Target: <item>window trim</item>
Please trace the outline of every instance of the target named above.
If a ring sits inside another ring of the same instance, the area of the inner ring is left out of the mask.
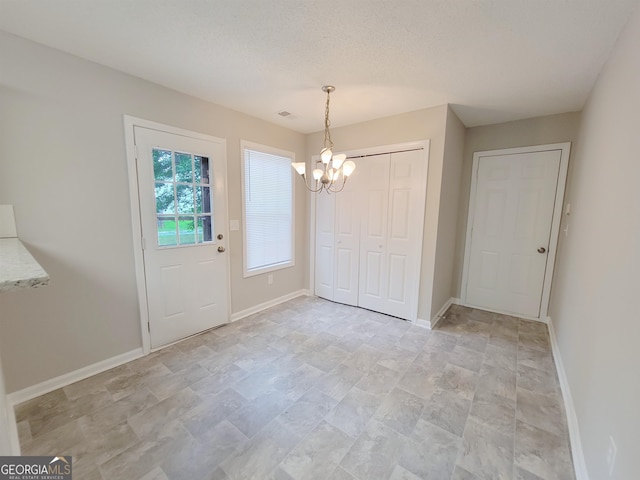
[[[247,269],[247,239],[245,193],[245,150],[251,150],[267,154],[275,155],[288,158],[291,163],[295,162],[295,153],[290,151],[285,150],[240,139],[241,201],[242,209],[243,271],[243,278],[247,278],[295,266],[296,247],[295,242],[295,234],[296,230],[295,219],[296,215],[295,202],[296,192],[294,172],[293,168],[290,168],[291,182],[291,260],[289,261],[250,270]]]

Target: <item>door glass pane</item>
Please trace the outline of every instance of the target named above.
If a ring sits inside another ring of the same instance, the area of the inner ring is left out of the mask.
[[[174,246],[178,244],[177,232],[175,218],[173,217],[166,217],[158,216],[157,222],[158,238],[158,246]]]
[[[155,185],[158,245],[164,247],[195,244],[214,241],[212,210],[212,188],[210,184],[210,163],[209,158],[181,152],[174,152],[154,148],[153,153]]]
[[[189,154],[175,152],[175,160],[176,172],[175,176],[176,182],[186,182],[190,183],[193,182],[193,169],[192,156]]]
[[[160,214],[170,214],[175,213],[174,196],[174,191],[172,183],[156,183],[155,186],[156,208],[156,212]]]
[[[209,159],[205,157],[194,156],[195,170],[194,168],[195,177],[194,182],[208,184],[210,175],[209,174]]]
[[[176,193],[178,204],[178,213],[194,213],[194,200],[193,189],[192,185],[176,185]]]
[[[166,181],[173,181],[172,160],[172,155],[171,151],[164,150],[158,149],[153,149],[153,156],[154,176],[155,180]]]
[[[196,243],[195,221],[195,217],[180,216],[179,219],[179,241],[180,245],[192,244]]]
[[[211,196],[210,187],[196,187],[196,213],[211,213]]]
[[[197,216],[198,228],[198,243],[209,242],[213,241],[212,216]]]

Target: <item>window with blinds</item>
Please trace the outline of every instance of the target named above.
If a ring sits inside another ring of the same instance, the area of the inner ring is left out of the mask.
[[[243,174],[244,273],[245,277],[292,266],[294,262],[293,172],[291,165],[294,160],[294,153],[242,141],[241,145],[243,154]]]

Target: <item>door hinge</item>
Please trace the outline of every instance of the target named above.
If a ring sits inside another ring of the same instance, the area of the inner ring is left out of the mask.
[[[149,334],[150,332],[150,322],[147,322],[148,330]]]
[[[134,156],[137,161],[138,158],[138,149],[137,145],[134,145]]]
[[[141,241],[142,245],[142,249],[145,250],[147,249],[146,238],[144,237],[142,237]]]

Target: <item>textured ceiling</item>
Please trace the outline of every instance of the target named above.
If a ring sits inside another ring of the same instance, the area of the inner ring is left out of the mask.
[[[581,109],[587,96],[618,35],[639,0],[189,0],[0,0],[0,29],[195,96],[305,133],[322,130],[325,96],[320,86],[331,83],[338,88],[332,96],[331,119],[334,127],[451,102],[467,127]],[[284,119],[276,113],[285,110],[294,114]]]

